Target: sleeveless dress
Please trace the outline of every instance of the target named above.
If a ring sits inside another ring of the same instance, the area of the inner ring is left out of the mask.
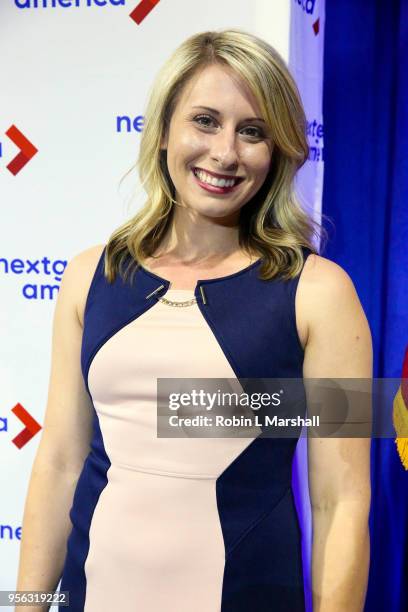
[[[157,437],[157,378],[222,378],[238,380],[248,377],[302,378],[303,352],[296,329],[295,298],[299,276],[288,281],[264,281],[256,276],[261,260],[234,274],[214,279],[199,280],[194,291],[171,289],[169,281],[139,266],[132,282],[124,282],[120,276],[110,285],[103,275],[104,248],[92,280],[85,308],[81,363],[85,384],[94,406],[92,445],[78,480],[70,513],[72,529],[68,539],[60,590],[69,592],[69,607],[60,606],[60,610],[95,612],[129,611],[142,612],[301,612],[305,610],[300,530],[291,483],[292,461],[298,439],[263,437],[262,428],[256,428],[251,437]],[[162,297],[175,301],[196,297],[197,303],[187,307],[173,307],[158,300]]]

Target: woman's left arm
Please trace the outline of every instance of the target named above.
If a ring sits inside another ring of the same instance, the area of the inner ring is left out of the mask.
[[[370,438],[308,437],[308,456],[309,486],[313,524],[312,571],[313,611],[318,612],[363,612],[368,578],[370,552],[370,542],[368,522],[371,498],[370,471]],[[341,267],[325,258],[311,255],[308,259],[301,279],[303,290],[300,295],[298,305],[307,323],[308,337],[305,349],[303,374],[305,379],[325,378],[336,379],[344,378],[372,379],[372,343],[369,325],[351,279]]]

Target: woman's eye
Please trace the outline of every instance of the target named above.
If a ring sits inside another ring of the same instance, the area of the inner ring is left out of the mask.
[[[257,133],[251,137],[255,137],[262,138],[264,135],[261,129],[260,128],[250,127],[248,128],[243,128],[246,130],[253,130]]]
[[[200,120],[205,119],[203,120],[209,119],[210,121],[214,121],[213,120],[210,116],[206,115],[202,115],[195,117],[195,121],[200,125],[204,127],[208,127],[208,124],[206,124],[200,123]]]
[[[215,121],[214,120],[213,118],[207,115],[201,115],[194,118],[194,120],[202,127],[207,128],[205,127],[210,127],[208,123],[205,123],[208,119],[210,123]],[[244,128],[243,127],[244,131],[251,130],[256,133],[254,134],[250,134],[248,135],[252,138],[260,138],[264,137],[264,133],[263,132],[260,128],[254,127],[246,127],[248,128]],[[200,122],[204,119],[204,123]]]

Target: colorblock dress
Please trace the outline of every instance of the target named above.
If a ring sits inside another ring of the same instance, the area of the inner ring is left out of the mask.
[[[78,480],[70,512],[72,529],[68,539],[60,589],[69,592],[70,606],[58,609],[79,612],[281,612],[301,612],[305,611],[301,546],[301,534],[292,491],[292,464],[297,438],[267,438],[259,427],[252,437],[164,438],[157,435],[157,378],[302,378],[303,352],[296,329],[295,298],[299,276],[289,281],[258,279],[257,274],[261,259],[236,273],[219,278],[199,280],[194,291],[171,289],[169,281],[139,266],[131,283],[119,277],[110,285],[103,274],[103,250],[90,287],[85,308],[81,361],[83,377],[94,406],[92,445]],[[187,307],[173,307],[160,301],[161,297],[177,301],[195,297],[197,302]]]

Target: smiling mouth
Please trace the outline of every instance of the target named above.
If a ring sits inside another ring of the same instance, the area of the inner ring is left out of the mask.
[[[243,177],[223,176],[216,176],[200,168],[196,167],[192,169],[195,176],[202,182],[211,186],[215,187],[226,188],[230,188],[234,187],[244,180]]]

